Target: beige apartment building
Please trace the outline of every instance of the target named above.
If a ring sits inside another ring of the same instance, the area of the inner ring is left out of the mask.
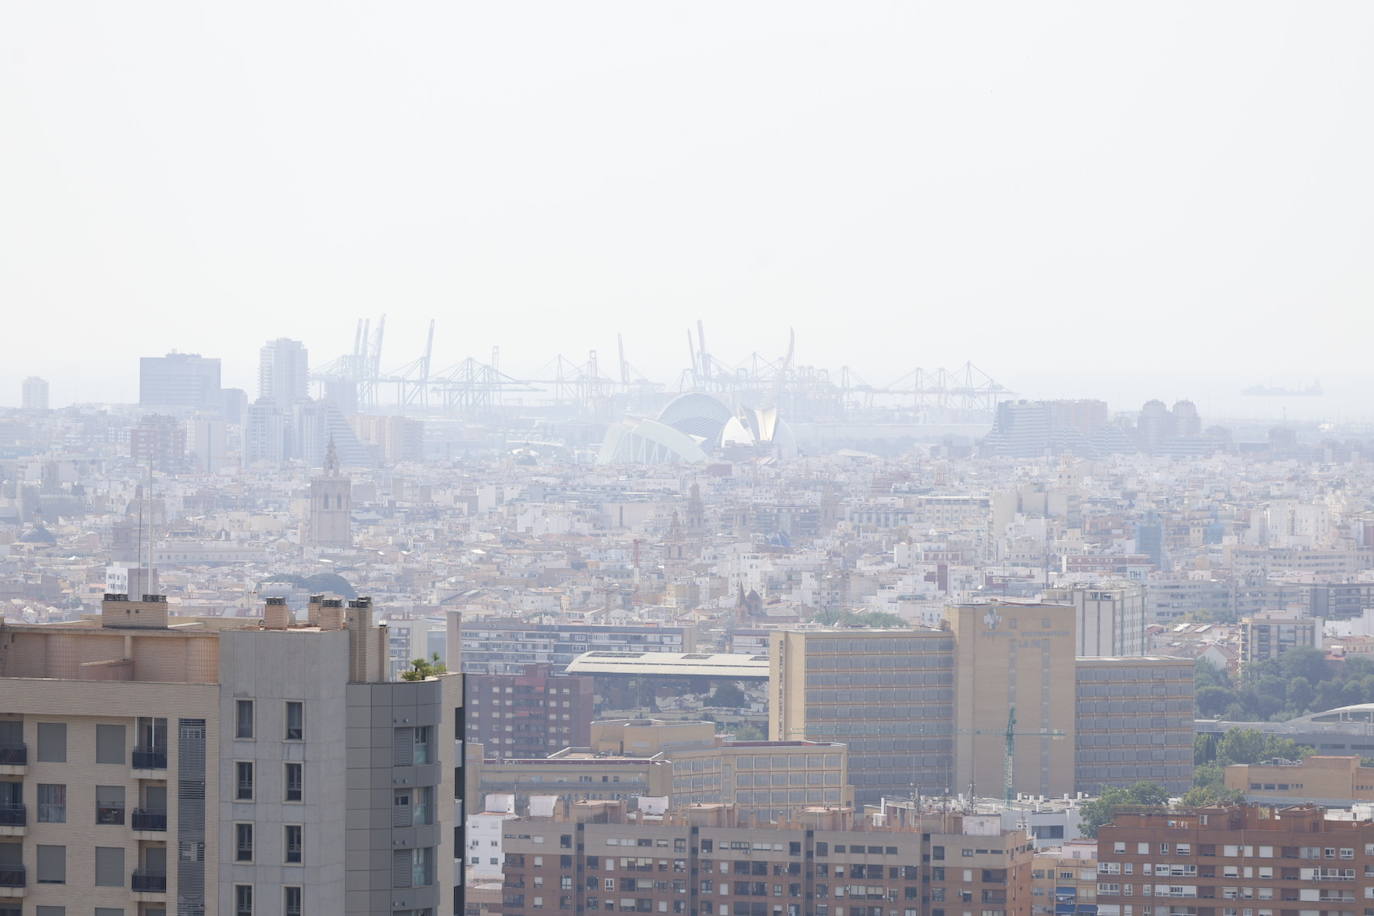
[[[262,620],[169,617],[165,598],[108,594],[98,619],[59,625],[0,624],[0,915],[34,916],[301,916],[311,914],[434,916],[462,899],[453,836],[442,823],[461,823],[461,761],[449,736],[461,711],[461,678],[447,677],[409,684],[385,681],[386,628],[372,626],[370,600],[311,599],[308,621],[297,624],[281,599],[269,599]]]

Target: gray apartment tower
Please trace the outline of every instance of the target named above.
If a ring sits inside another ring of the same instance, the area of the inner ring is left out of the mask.
[[[306,620],[297,622],[281,599],[268,599],[261,620],[169,618],[164,598],[108,594],[99,620],[66,626],[0,625],[0,850],[0,914],[123,914],[127,916],[304,916],[310,914],[425,916],[462,912],[461,870],[463,809],[461,677],[445,676],[414,682],[386,681],[387,630],[372,624],[370,600],[311,599]]]

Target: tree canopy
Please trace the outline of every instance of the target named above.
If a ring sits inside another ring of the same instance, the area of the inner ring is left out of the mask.
[[[1328,662],[1322,650],[1302,647],[1249,667],[1242,683],[1237,684],[1223,671],[1204,661],[1197,664],[1195,703],[1198,717],[1219,718],[1230,721],[1281,721],[1309,713],[1357,703],[1374,702],[1374,659],[1353,656],[1339,663]]]
[[[1081,817],[1080,829],[1085,836],[1095,838],[1101,826],[1110,822],[1121,809],[1132,807],[1160,807],[1168,804],[1169,798],[1167,791],[1156,783],[1148,782],[1140,782],[1128,787],[1113,787],[1106,790],[1097,798],[1084,803],[1080,809]]]

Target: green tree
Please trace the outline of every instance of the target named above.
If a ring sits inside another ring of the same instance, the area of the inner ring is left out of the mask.
[[[1195,699],[1197,715],[1204,718],[1219,718],[1230,705],[1237,702],[1237,695],[1235,691],[1225,687],[1209,685],[1196,690]]]
[[[1168,803],[1168,794],[1160,785],[1149,782],[1140,782],[1128,787],[1113,787],[1106,790],[1097,798],[1083,804],[1080,810],[1081,816],[1080,829],[1085,836],[1096,837],[1101,826],[1110,822],[1121,809],[1132,807],[1162,807]]]
[[[401,673],[401,678],[406,681],[421,681],[431,677],[446,674],[446,668],[436,651],[431,659],[417,658],[411,661],[411,667]]]
[[[718,684],[714,691],[704,702],[704,706],[721,707],[732,707],[736,708],[748,705],[748,700],[743,690],[735,684],[729,683]]]
[[[1221,766],[1236,764],[1252,764],[1275,758],[1298,759],[1311,753],[1311,749],[1299,745],[1291,739],[1262,733],[1255,729],[1234,728],[1229,730],[1217,741],[1215,760]]]
[[[1179,803],[1181,807],[1191,808],[1230,804],[1235,804],[1243,801],[1243,793],[1237,790],[1227,788],[1222,785],[1199,785],[1192,788],[1182,796]]]

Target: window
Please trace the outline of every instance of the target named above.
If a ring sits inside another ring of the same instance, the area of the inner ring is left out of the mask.
[[[96,763],[101,764],[125,765],[125,727],[122,725],[96,724]]]
[[[254,851],[253,823],[236,823],[235,828],[235,842],[236,846],[235,861],[242,862],[252,862]]]
[[[120,847],[97,847],[95,849],[95,878],[94,882],[96,886],[122,887],[125,883],[124,872],[124,849]]]
[[[393,887],[419,887],[432,885],[434,881],[434,848],[425,848],[393,851],[393,866],[392,883]]]
[[[254,702],[250,700],[237,700],[236,705],[236,739],[252,739],[254,735]]]
[[[251,801],[254,797],[254,762],[240,761],[236,763],[236,782],[235,799],[241,801]]]
[[[288,802],[303,802],[303,764],[287,762],[285,766],[285,785],[284,800]]]
[[[297,886],[285,886],[283,890],[283,916],[303,916],[302,888]]]
[[[66,847],[57,845],[38,845],[36,859],[37,869],[37,882],[41,884],[65,884],[65,857]]]
[[[303,702],[297,701],[287,701],[285,705],[286,716],[284,740],[303,740],[304,734],[304,717]]]
[[[37,726],[37,735],[38,739],[37,758],[38,762],[66,762],[66,723],[47,723],[39,722]]]
[[[394,730],[393,747],[393,766],[407,766],[431,763],[433,759],[431,747],[432,728],[427,726],[420,727],[399,727]]]
[[[253,887],[249,885],[234,885],[234,916],[253,916]]]
[[[288,864],[301,864],[303,860],[303,825],[284,825],[284,846],[285,852],[284,861]]]
[[[65,916],[65,906],[44,906],[40,905],[35,908],[35,916]]]
[[[125,787],[121,785],[111,786],[104,786],[96,785],[96,825],[122,825],[125,821]]]
[[[38,784],[37,791],[37,800],[38,804],[37,821],[41,823],[66,823],[66,786],[62,784]]]
[[[94,916],[125,916],[125,912],[122,908],[114,907],[96,907],[94,910]]]

